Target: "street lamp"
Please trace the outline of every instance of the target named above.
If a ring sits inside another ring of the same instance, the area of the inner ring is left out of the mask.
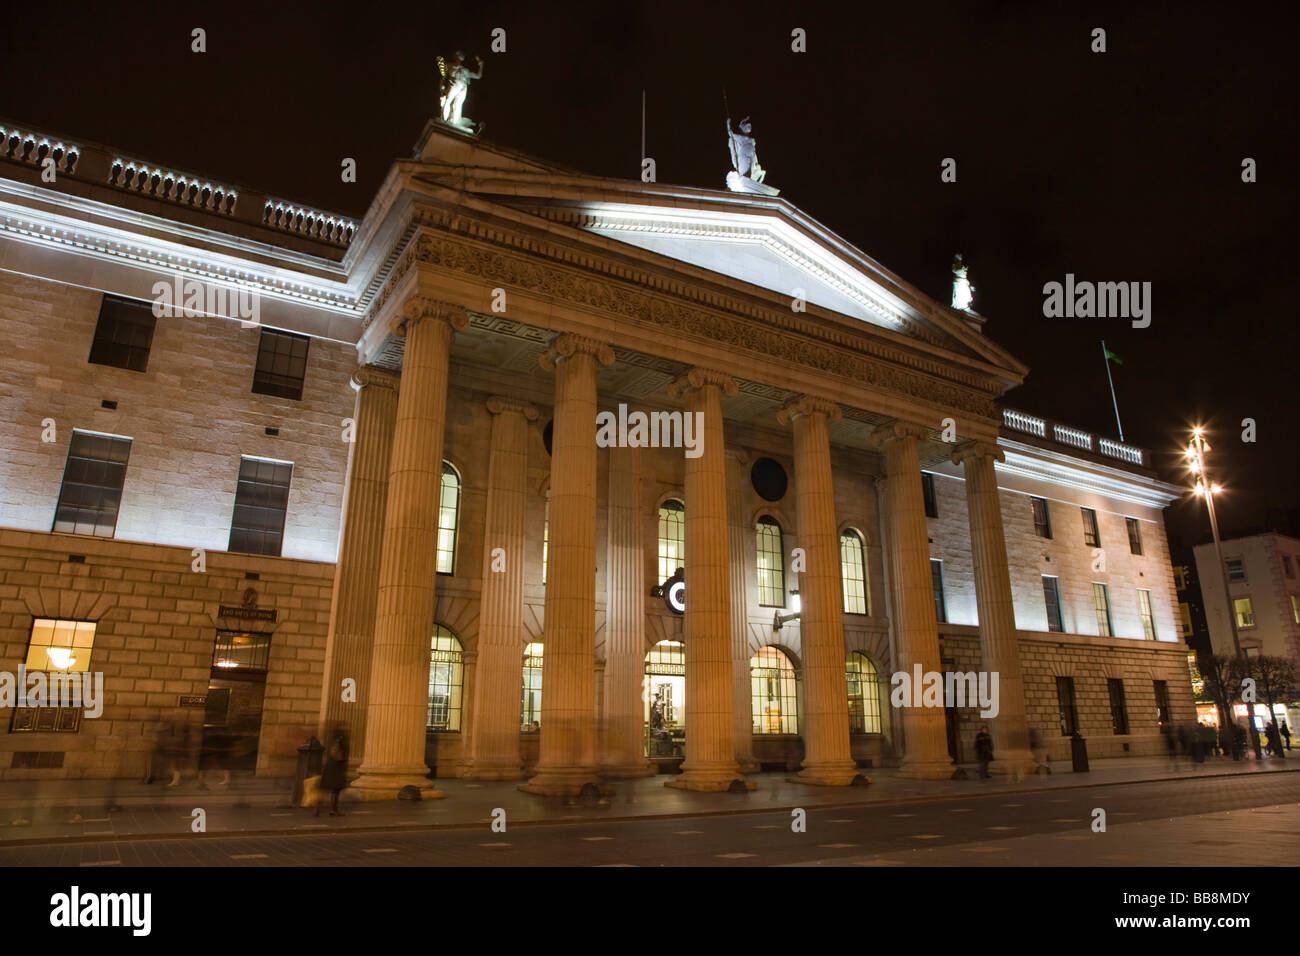
[[[1205,500],[1209,517],[1219,567],[1221,574],[1233,642],[1243,675],[1248,673],[1248,663],[1240,642],[1226,562],[1223,553],[1214,504],[1214,496],[1224,491],[1221,486],[1211,481],[1205,462],[1205,453],[1211,450],[1202,427],[1196,426],[1186,453],[1189,469],[1196,478],[1194,493]],[[1251,740],[1256,760],[1263,760],[1257,730],[1253,701],[1247,704]]]

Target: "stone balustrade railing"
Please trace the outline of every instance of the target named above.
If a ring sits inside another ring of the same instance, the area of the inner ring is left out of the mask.
[[[55,179],[68,178],[110,188],[272,230],[288,235],[341,248],[349,246],[360,224],[355,220],[196,175],[142,161],[93,144],[74,144],[56,136],[14,126],[0,120],[0,177],[6,161],[41,170],[47,169],[46,158],[52,159]]]
[[[1013,409],[1003,408],[1002,413],[1004,426],[1008,429],[1050,439],[1060,443],[1140,466],[1146,464],[1143,450],[1137,447],[1094,435],[1082,430]]]

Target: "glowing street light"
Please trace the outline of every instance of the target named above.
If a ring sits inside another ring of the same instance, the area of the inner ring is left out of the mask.
[[[1185,455],[1189,463],[1188,468],[1197,478],[1193,493],[1205,500],[1223,584],[1229,622],[1235,649],[1243,674],[1248,673],[1248,665],[1239,639],[1234,602],[1231,595],[1229,578],[1218,529],[1214,498],[1223,492],[1222,486],[1211,481],[1205,463],[1205,453],[1211,449],[1204,436],[1204,429],[1197,425],[1193,430],[1191,441]],[[1256,724],[1253,700],[1247,706],[1250,729],[1250,737],[1256,759],[1263,760]]]

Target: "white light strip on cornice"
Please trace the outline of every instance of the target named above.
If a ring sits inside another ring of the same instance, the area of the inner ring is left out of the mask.
[[[65,251],[106,260],[125,261],[200,278],[217,283],[253,289],[261,296],[299,302],[350,316],[358,315],[354,296],[343,291],[342,282],[332,291],[327,284],[287,269],[263,266],[225,254],[206,252],[188,246],[138,234],[113,226],[83,223],[69,218],[0,201],[0,234],[28,243],[61,248]]]
[[[1163,509],[1182,496],[1181,492],[1161,482],[1143,476],[1126,474],[1118,470],[1079,461],[1056,452],[1010,441],[1000,437],[997,444],[1004,450],[1005,460],[996,465],[996,471],[1031,479],[1047,481],[1063,486],[1157,509]]]
[[[806,237],[786,223],[767,216],[731,214],[746,219],[743,223],[721,219],[715,214],[693,213],[640,207],[634,211],[614,209],[598,203],[575,206],[576,214],[586,217],[581,227],[594,230],[634,232],[706,241],[736,242],[740,241],[761,244],[797,268],[824,282],[895,328],[902,326],[907,319],[922,319],[921,314],[909,315],[901,307],[892,304],[881,295],[882,289],[819,245],[810,243]]]

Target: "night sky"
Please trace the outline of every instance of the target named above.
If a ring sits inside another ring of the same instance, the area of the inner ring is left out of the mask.
[[[1185,481],[1175,458],[1193,421],[1211,427],[1211,464],[1229,490],[1221,506],[1225,534],[1264,525],[1268,510],[1297,508],[1297,254],[1296,19],[1289,6],[1143,2],[1139,11],[1075,3],[849,4],[820,13],[802,4],[736,3],[716,15],[703,4],[479,4],[277,3],[273,5],[25,4],[6,10],[0,117],[359,217],[395,158],[408,157],[425,121],[438,110],[435,54],[460,48],[486,58],[485,78],[472,86],[465,115],[487,123],[486,139],[601,176],[639,177],[642,89],[648,102],[647,143],[661,182],[720,189],[729,166],[721,91],[726,88],[733,119],[752,114],[760,161],[783,196],[913,284],[947,303],[953,253],[965,254],[988,335],[1031,366],[1027,384],[1006,396],[1007,404],[1116,437],[1100,339],[1124,359],[1113,371],[1126,440],[1152,450],[1168,481]],[[1043,318],[1043,284],[1070,274],[1093,281],[1151,281],[1151,327],[1134,330],[1126,318]],[[1172,539],[1209,537],[1203,506],[1189,497],[1166,512]],[[340,182],[342,157],[358,160],[358,183]],[[940,182],[940,161],[956,158],[958,183]],[[190,52],[192,28],[207,29],[207,53]],[[489,53],[493,27],[507,30],[506,53]],[[1242,443],[1240,421],[1256,419],[1258,443]],[[1095,26],[1107,30],[1107,53],[1090,52]],[[807,30],[807,53],[791,52],[793,28]],[[1240,179],[1245,156],[1259,164],[1256,184]]]

